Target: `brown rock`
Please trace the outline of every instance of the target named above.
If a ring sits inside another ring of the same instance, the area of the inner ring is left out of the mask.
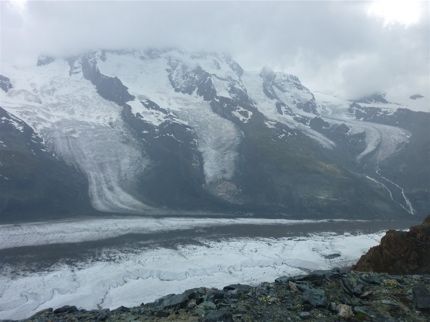
[[[430,273],[430,216],[428,216],[422,224],[412,227],[407,232],[391,230],[383,237],[379,246],[372,247],[367,253],[361,257],[353,269],[359,271],[364,271],[383,272],[391,274],[426,274]]]

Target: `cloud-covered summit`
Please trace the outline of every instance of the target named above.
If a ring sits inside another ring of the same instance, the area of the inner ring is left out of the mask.
[[[114,2],[100,1],[46,2],[18,1],[1,2],[1,62],[14,62],[43,53],[58,55],[71,54],[99,48],[139,48],[172,46],[190,50],[203,50],[228,52],[247,69],[259,69],[265,65],[273,66],[275,70],[286,71],[298,75],[308,86],[316,90],[330,91],[350,98],[360,97],[375,92],[386,92],[392,100],[411,105],[418,109],[430,110],[430,101],[426,94],[430,89],[429,43],[430,29],[428,2],[421,3],[420,19],[408,25],[385,22],[374,15],[369,15],[369,2],[258,2]],[[423,99],[411,101],[410,96],[417,93],[424,95]]]

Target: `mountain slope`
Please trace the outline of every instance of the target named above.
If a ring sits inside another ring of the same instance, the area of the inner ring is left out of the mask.
[[[252,212],[262,216],[321,217],[329,218],[344,217],[367,218],[405,216],[424,213],[429,185],[412,179],[407,183],[406,177],[418,178],[412,167],[419,162],[419,148],[426,147],[425,130],[412,120],[402,124],[393,121],[397,112],[385,115],[382,119],[368,119],[361,114],[373,111],[369,103],[341,101],[311,93],[296,76],[274,72],[267,67],[258,73],[245,71],[228,56],[214,53],[188,53],[173,49],[137,51],[98,51],[64,59],[42,58],[36,66],[21,68],[8,67],[1,79],[1,106],[12,116],[27,124],[41,139],[45,149],[76,169],[76,180],[87,181],[92,208],[102,212],[156,214],[175,211]],[[401,156],[408,148],[415,157],[401,180],[391,172]],[[421,173],[427,173],[430,165],[422,163]]]
[[[1,219],[6,221],[23,220],[36,220],[42,217],[54,218],[61,214],[71,216],[75,214],[91,211],[88,195],[88,185],[87,181],[80,171],[68,165],[46,150],[40,137],[26,124],[0,107],[0,131],[1,135],[0,142],[0,207]]]

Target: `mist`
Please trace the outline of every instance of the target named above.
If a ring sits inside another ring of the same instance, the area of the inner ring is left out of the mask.
[[[371,2],[290,1],[269,3],[250,2],[165,2],[47,1],[7,1],[1,3],[1,63],[17,63],[23,61],[33,61],[39,54],[58,55],[71,55],[90,50],[159,47],[177,47],[181,49],[195,51],[212,51],[228,53],[246,69],[257,70],[267,65],[276,70],[296,74],[304,84],[314,90],[324,91],[348,98],[356,98],[376,92],[384,92],[394,101],[407,104],[417,110],[430,110],[430,79],[429,50],[430,28],[428,3],[420,2],[416,20],[409,23],[390,21],[368,13]],[[408,99],[412,94],[423,94],[424,98],[417,100]]]

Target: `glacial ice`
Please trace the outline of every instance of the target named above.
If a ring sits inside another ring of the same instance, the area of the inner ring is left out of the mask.
[[[352,135],[360,133],[365,133],[365,141],[366,145],[364,150],[357,156],[357,161],[361,161],[365,157],[374,152],[375,152],[377,162],[383,161],[394,153],[400,148],[402,144],[407,143],[411,134],[407,130],[397,127],[359,120],[349,113],[348,109],[350,102],[341,98],[327,94],[316,92],[316,97],[319,104],[322,118],[326,121],[332,124],[346,124],[350,129],[348,134]]]
[[[207,227],[241,225],[283,225],[306,224],[332,222],[359,222],[362,220],[344,220],[346,219],[319,220],[301,219],[303,220],[283,219],[241,218],[216,218],[170,217],[157,218],[149,217],[121,217],[117,218],[77,219],[72,220],[0,225],[0,249],[5,249],[29,246],[48,245],[59,243],[75,243],[99,240],[122,236],[128,234],[144,234],[169,231]]]
[[[128,133],[120,117],[121,107],[100,97],[91,83],[83,78],[81,74],[77,73],[69,75],[69,64],[63,60],[56,60],[48,65],[31,67],[23,69],[11,68],[8,72],[14,82],[14,88],[7,93],[0,92],[3,108],[24,121],[36,131],[52,151],[80,169],[86,174],[89,182],[89,192],[94,208],[101,211],[118,212],[132,212],[139,213],[151,208],[134,198],[129,192],[134,176],[143,171],[148,162],[137,147],[137,144]]]
[[[112,308],[138,305],[143,302],[148,302],[171,293],[179,293],[192,287],[221,287],[234,283],[254,284],[265,281],[271,281],[275,278],[284,275],[298,275],[314,269],[326,269],[351,264],[370,247],[378,243],[383,233],[364,235],[322,233],[306,236],[276,239],[272,238],[239,238],[217,241],[199,240],[203,245],[188,245],[171,248],[140,249],[125,253],[121,252],[110,252],[95,259],[83,261],[77,264],[58,264],[45,272],[22,272],[15,274],[4,266],[0,279],[0,319],[25,318],[38,311],[50,307],[59,307],[65,305],[75,305],[83,309]],[[335,253],[341,255],[331,260],[326,256]]]
[[[282,123],[290,127],[290,128],[299,130],[309,137],[313,139],[323,146],[324,148],[331,149],[335,146],[335,143],[320,133],[310,128],[310,127],[295,120],[293,116],[279,113],[276,107],[276,101],[268,97],[263,90],[263,80],[259,74],[255,72],[245,72],[242,77],[242,81],[247,90],[250,97],[255,103],[257,108],[268,120]],[[282,93],[280,97],[285,99],[287,105],[293,106],[290,101],[294,95]],[[308,116],[308,113],[298,109],[293,110],[299,115],[303,115]],[[316,115],[311,114],[312,118]]]
[[[178,118],[190,126],[195,130],[198,141],[198,146],[203,158],[203,166],[207,184],[222,179],[229,179],[233,176],[237,157],[237,148],[242,136],[233,123],[221,117],[213,112],[208,102],[201,97],[195,94],[190,95],[176,92],[170,83],[168,76],[168,62],[173,52],[167,54],[153,57],[143,57],[139,55],[121,55],[113,53],[107,53],[105,61],[97,62],[101,71],[105,75],[118,77],[129,90],[130,94],[137,96],[144,96],[156,103],[161,107],[168,110]],[[192,59],[177,52],[178,58],[186,62]],[[147,121],[152,122],[148,117]],[[192,64],[196,64],[195,60]]]

